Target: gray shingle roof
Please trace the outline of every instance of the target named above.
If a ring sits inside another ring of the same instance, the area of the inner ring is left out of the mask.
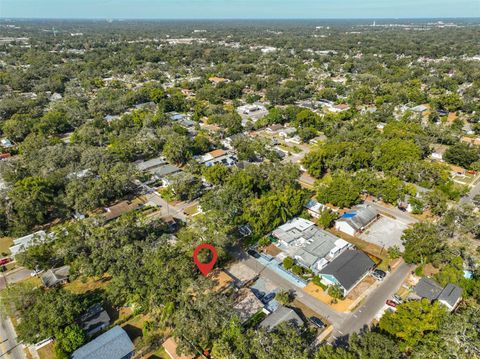
[[[438,297],[438,300],[446,303],[452,307],[454,307],[457,303],[461,297],[463,292],[462,288],[459,287],[453,284],[449,283],[450,284],[447,284]]]
[[[279,306],[277,310],[276,310],[268,316],[260,323],[260,327],[264,328],[268,330],[271,330],[280,324],[284,322],[298,326],[304,325],[304,323],[301,317],[292,309],[283,306]]]
[[[419,296],[421,298],[426,298],[430,300],[434,300],[438,298],[443,289],[438,283],[431,279],[423,276],[417,284],[414,289],[415,294]]]
[[[351,212],[348,213],[337,221],[343,221],[349,223],[351,227],[355,229],[356,231],[360,230],[365,227],[370,223],[377,217],[378,213],[376,210],[369,206],[365,205],[360,205],[353,208]]]
[[[64,266],[57,268],[47,270],[41,277],[41,279],[43,283],[46,287],[51,287],[62,283],[68,279],[70,266],[66,265],[68,266]]]
[[[159,178],[161,178],[171,174],[177,173],[177,172],[181,171],[180,168],[170,164],[166,164],[158,168],[154,171],[152,172]]]
[[[108,314],[104,309],[100,303],[97,303],[92,306],[82,315],[80,319],[82,327],[86,331],[87,335],[91,336],[96,333],[108,326],[110,322],[110,318]]]
[[[346,250],[321,270],[319,274],[328,274],[334,277],[346,291],[350,290],[367,272],[375,266],[375,263],[363,252],[356,250]]]
[[[115,326],[115,327],[73,352],[70,359],[127,359],[131,357],[134,350],[134,346],[127,334],[120,326]]]

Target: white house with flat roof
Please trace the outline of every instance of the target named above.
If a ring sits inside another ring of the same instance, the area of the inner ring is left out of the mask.
[[[41,231],[36,232],[26,236],[18,238],[13,241],[13,245],[9,249],[13,258],[19,253],[23,252],[29,247],[38,243],[44,242],[47,236],[45,231],[41,230]]]
[[[277,247],[285,254],[284,257],[289,256],[296,260],[297,263],[305,267],[310,268],[313,272],[317,273],[344,251],[349,248],[353,247],[353,245],[316,226],[313,222],[302,218],[294,218],[272,232],[272,236],[278,240]]]

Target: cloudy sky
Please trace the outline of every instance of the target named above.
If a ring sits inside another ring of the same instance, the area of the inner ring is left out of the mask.
[[[143,18],[178,19],[245,18],[408,18],[443,17],[480,17],[480,0],[0,0],[0,17],[49,18]]]

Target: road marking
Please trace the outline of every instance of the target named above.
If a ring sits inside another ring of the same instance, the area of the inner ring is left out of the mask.
[[[344,333],[342,331],[338,330],[337,331],[342,335],[344,335]]]
[[[355,314],[353,314],[353,317],[357,318],[359,317]]]

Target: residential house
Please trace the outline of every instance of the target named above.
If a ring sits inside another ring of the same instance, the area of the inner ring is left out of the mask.
[[[133,357],[134,349],[134,345],[125,331],[120,326],[116,326],[73,352],[70,357],[72,359],[129,359]]]
[[[70,266],[67,265],[57,268],[50,269],[41,275],[41,280],[44,286],[48,288],[57,286],[62,285],[68,282],[69,276],[69,272]]]
[[[296,135],[295,136],[289,137],[285,139],[285,142],[294,143],[292,144],[300,145],[302,142],[301,138],[299,137],[301,136]]]
[[[104,217],[106,221],[110,221],[115,219],[130,211],[141,209],[147,201],[145,197],[141,196],[142,197],[137,197],[132,200],[125,200],[118,203],[110,207],[105,208]]]
[[[353,245],[318,227],[312,222],[302,218],[294,218],[272,232],[272,237],[278,239],[276,246],[283,252],[279,259],[289,256],[294,259],[299,264],[317,273],[327,265],[331,261]]]
[[[286,138],[290,136],[291,136],[297,132],[296,128],[292,127],[290,127],[286,126],[277,133],[281,136],[281,137]]]
[[[2,147],[9,148],[13,146],[12,142],[9,139],[5,138],[0,140],[0,144]]]
[[[434,144],[431,146],[433,151],[432,152],[430,156],[431,159],[439,161],[443,161],[443,156],[449,147],[448,145],[438,144]]]
[[[7,153],[0,153],[0,161],[6,160],[7,159],[11,157],[12,155],[10,153],[6,152]]]
[[[265,131],[271,133],[276,133],[280,130],[284,128],[282,125],[278,124],[274,124],[269,126],[268,126]]]
[[[306,208],[308,213],[314,218],[318,219],[326,207],[322,204],[313,199],[312,199],[306,204],[305,208]]]
[[[196,159],[199,164],[202,164],[208,167],[212,166],[218,163],[223,164],[227,166],[233,166],[236,162],[235,157],[231,154],[221,149],[217,149],[207,153],[201,156],[197,156]]]
[[[108,327],[110,323],[110,318],[108,314],[99,302],[86,309],[88,310],[84,313],[83,313],[79,320],[81,326],[88,336],[90,337]]]
[[[23,252],[29,247],[38,243],[44,242],[48,236],[45,231],[41,230],[26,236],[18,238],[13,241],[13,245],[9,249],[13,258],[19,253]]]
[[[350,109],[350,106],[346,104],[340,104],[338,105],[332,106],[327,109],[331,112],[337,113],[347,111]]]
[[[448,308],[449,311],[453,311],[457,306],[460,302],[462,298],[462,294],[463,290],[456,285],[450,283],[443,287],[435,281],[431,279],[426,277],[422,277],[415,287],[413,291],[408,298],[413,299],[420,299],[425,298],[431,301],[437,300]]]
[[[246,126],[249,120],[255,123],[255,122],[264,117],[268,114],[268,111],[264,105],[259,103],[249,104],[241,106],[236,109],[237,113],[242,117],[242,126]]]
[[[210,76],[208,80],[212,83],[212,84],[217,85],[221,83],[227,83],[231,81],[229,80],[221,77],[213,76],[211,78]]]
[[[461,141],[465,143],[471,144],[476,146],[480,146],[480,137],[474,138],[465,136],[461,138]]]
[[[164,165],[168,163],[167,162],[165,157],[161,156],[161,157],[154,158],[146,161],[142,161],[137,163],[136,164],[137,169],[142,172],[147,171],[151,172]]]
[[[452,175],[465,175],[467,171],[465,168],[458,166],[450,164],[449,163],[450,170]]]
[[[104,116],[104,119],[109,123],[118,119],[120,119],[120,116],[116,115],[108,115]]]
[[[264,305],[257,297],[249,288],[243,288],[238,291],[233,308],[239,317],[241,324],[247,321],[254,315],[262,309]]]
[[[364,231],[367,227],[377,219],[379,215],[377,211],[373,207],[366,205],[359,205],[352,208],[352,210],[346,213],[339,218],[335,223],[335,228],[339,231],[347,234],[353,236]]]
[[[343,291],[345,297],[358,283],[364,279],[375,266],[375,264],[372,259],[362,251],[349,249],[343,252],[320,271],[321,281],[326,285],[338,285]]]
[[[282,323],[287,323],[292,326],[299,327],[303,326],[305,323],[303,319],[296,313],[294,309],[288,308],[284,306],[279,306],[276,310],[265,318],[259,325],[262,328],[264,328],[270,331]]]

